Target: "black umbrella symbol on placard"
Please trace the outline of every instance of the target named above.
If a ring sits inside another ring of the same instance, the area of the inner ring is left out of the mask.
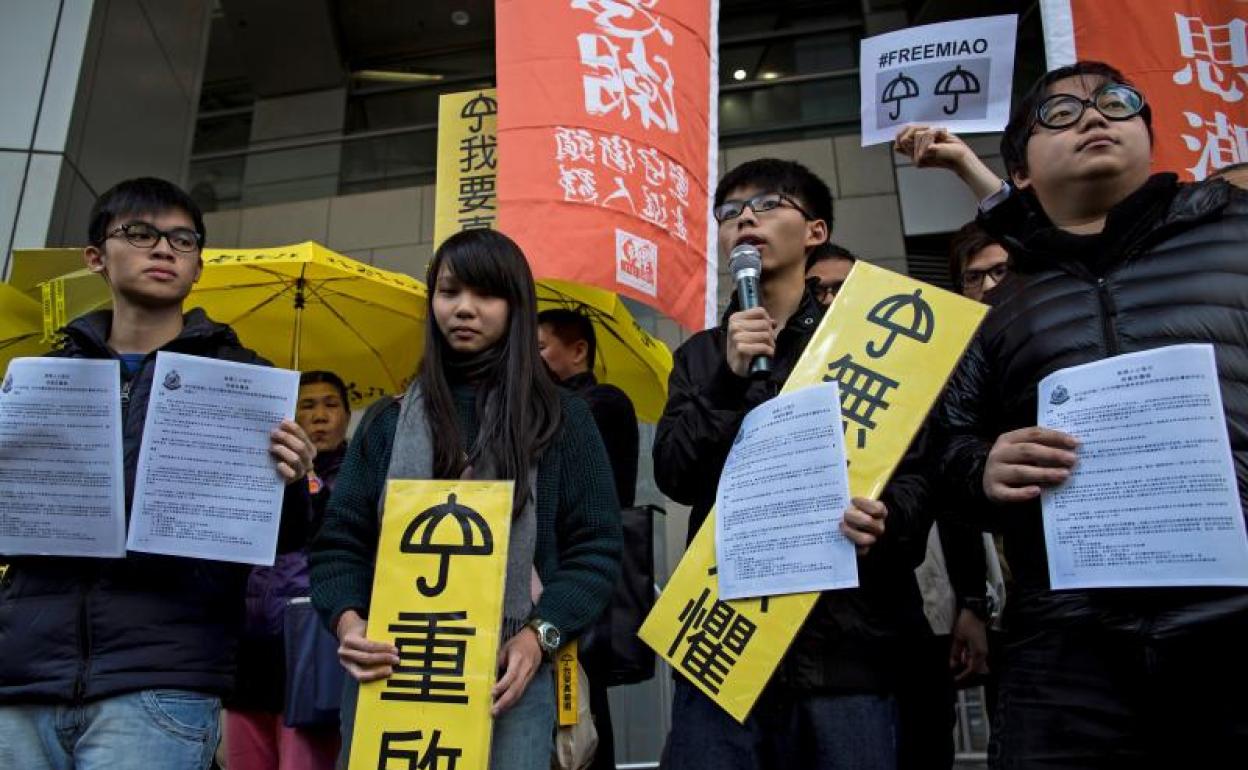
[[[918,84],[911,78],[899,73],[897,77],[890,81],[886,86],[882,94],[881,103],[895,103],[894,109],[889,115],[889,120],[895,120],[900,116],[901,101],[919,96]]]
[[[416,582],[419,593],[430,598],[438,595],[446,588],[451,556],[473,556],[488,555],[493,552],[493,538],[491,530],[481,514],[457,501],[457,496],[451,493],[446,503],[436,505],[416,515],[405,530],[400,547],[401,553],[435,555],[439,557],[438,574],[432,586],[423,575]],[[458,542],[453,544],[435,542],[435,534],[441,522],[448,517],[455,523],[451,525],[458,530]]]
[[[952,115],[957,112],[959,105],[959,96],[964,95],[978,94],[981,90],[981,85],[974,73],[962,69],[960,65],[956,65],[954,70],[943,75],[935,87],[934,93],[939,96],[953,96],[952,105],[946,105],[942,108],[945,114]]]
[[[867,354],[876,359],[886,355],[896,338],[900,335],[922,343],[929,342],[934,331],[935,321],[933,312],[928,302],[921,298],[922,290],[917,288],[913,294],[901,294],[888,297],[875,305],[868,313],[867,321],[890,331],[882,346],[876,346],[875,341],[869,341],[866,347]]]

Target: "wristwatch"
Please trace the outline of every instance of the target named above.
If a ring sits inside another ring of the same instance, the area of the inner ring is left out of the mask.
[[[958,599],[957,606],[959,610],[965,609],[968,610],[980,620],[984,622],[988,621],[990,617],[990,609],[988,600],[983,597],[964,597]]]
[[[549,622],[538,619],[532,619],[526,625],[535,631],[539,645],[546,655],[552,655],[560,648],[562,641],[562,635],[558,627]]]

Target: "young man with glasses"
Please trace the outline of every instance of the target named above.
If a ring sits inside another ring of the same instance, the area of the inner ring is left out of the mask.
[[[1126,353],[1185,343],[1213,343],[1242,506],[1248,504],[1248,194],[1222,180],[1183,185],[1173,173],[1151,174],[1151,110],[1144,96],[1109,64],[1082,62],[1045,74],[1018,103],[1001,145],[1011,185],[984,197],[991,183],[964,157],[952,165],[984,199],[980,221],[1005,246],[1011,257],[1010,276],[991,296],[992,309],[956,373],[937,414],[947,438],[939,465],[962,511],[1002,534],[1013,581],[1005,619],[1004,668],[992,751],[996,768],[1216,767],[1248,748],[1248,709],[1225,697],[1248,686],[1248,591],[1240,588],[1050,590],[1039,498],[1044,490],[1065,482],[1083,450],[1073,436],[1036,426],[1038,382],[1053,371]],[[949,157],[961,154],[955,143],[940,138],[928,143]]]
[[[958,230],[951,239],[949,261],[951,274],[957,287],[964,296],[983,302],[985,293],[996,287],[1008,274],[1008,254],[998,241],[976,222],[970,222]]]
[[[242,626],[248,565],[136,553],[115,559],[16,556],[0,584],[0,767],[47,770],[135,767],[175,770],[210,767],[219,735],[220,696],[233,688],[236,650]],[[136,469],[157,351],[163,350],[245,363],[266,363],[242,345],[230,327],[212,321],[198,308],[183,315],[183,304],[202,269],[203,219],[197,205],[179,188],[162,180],[147,178],[122,182],[97,199],[90,216],[86,264],[110,285],[113,308],[78,317],[62,330],[64,339],[54,356],[118,360],[120,365],[127,508],[133,496]],[[283,551],[302,545],[308,511],[306,485],[295,483],[310,467],[316,449],[294,421],[283,421],[272,433],[270,449],[276,474],[287,483],[279,545]]]
[[[930,521],[924,514],[925,480],[907,467],[888,486],[880,502],[856,498],[835,524],[858,547],[861,588],[824,593],[743,725],[678,674],[676,681],[667,767],[676,770],[771,770],[775,768],[891,770],[896,766],[896,705],[893,697],[901,639],[922,630],[924,622],[913,571],[922,556]],[[824,312],[804,278],[808,255],[827,240],[832,221],[832,198],[826,185],[799,163],[764,158],[737,166],[722,179],[713,198],[721,257],[743,242],[757,247],[762,257],[761,306],[742,311],[734,294],[719,326],[697,333],[676,350],[666,408],[658,426],[653,453],[658,487],[675,501],[691,506],[688,537],[693,538],[713,505],[722,468],[742,419],[751,408],[775,396],[810,340]],[[749,378],[750,361],[759,354],[772,357],[770,376]]]
[[[857,260],[854,254],[843,247],[828,241],[815,248],[806,260],[806,280],[812,283],[812,290],[817,301],[826,308],[830,306],[840,290]]]

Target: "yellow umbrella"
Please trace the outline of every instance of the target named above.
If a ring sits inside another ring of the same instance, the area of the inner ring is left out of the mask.
[[[42,283],[85,267],[83,248],[41,248],[39,249],[15,249],[12,254],[10,273],[6,283],[36,299],[40,299],[40,287]]]
[[[667,398],[667,384],[672,366],[672,353],[667,346],[640,327],[618,295],[605,289],[557,280],[542,280],[537,283],[538,309],[563,308],[579,311],[594,323],[597,344],[595,374],[599,381],[615,385],[627,393],[633,402],[639,419],[646,422],[656,422],[661,415]]]
[[[232,326],[244,343],[279,366],[306,371],[323,368],[339,373],[347,383],[353,407],[361,407],[382,395],[400,392],[412,378],[423,351],[423,331],[426,313],[426,291],[422,283],[406,275],[381,270],[336,253],[311,241],[284,247],[256,249],[205,249],[204,271],[187,300],[186,307],[202,307],[212,319]],[[58,311],[48,321],[56,329],[75,316],[109,304],[107,286],[94,274],[81,269],[43,284],[46,301]]]
[[[5,370],[12,359],[17,357],[42,355],[50,350],[52,343],[43,341],[43,329],[41,319],[41,308],[38,302],[10,285],[0,284],[0,371]]]

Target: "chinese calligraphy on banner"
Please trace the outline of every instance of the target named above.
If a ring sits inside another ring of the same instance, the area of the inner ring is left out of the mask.
[[[492,724],[490,711],[501,625],[503,594],[512,505],[512,482],[450,482],[394,480],[388,486],[369,616],[368,639],[393,642],[401,659],[390,678],[361,685],[350,757],[350,770],[385,768],[453,768],[457,770],[486,770],[489,764]]]
[[[469,229],[491,229],[495,227],[497,215],[496,179],[497,175],[497,97],[494,88],[474,91],[444,94],[439,97],[437,175],[434,242],[435,247],[456,232]]]
[[[599,286],[650,304],[692,330],[715,323],[717,266],[709,197],[715,183],[717,134],[716,23],[713,0],[499,0],[497,7],[497,72],[502,107],[498,121],[498,144],[502,160],[498,177],[499,227],[522,246],[538,279],[553,278]]]
[[[782,389],[786,392],[827,381],[838,381],[851,494],[877,500],[986,312],[986,306],[889,271],[859,261]],[[719,600],[713,511],[702,526],[641,629],[638,636],[737,720],[743,722],[818,598],[817,592],[731,601]]]
[[[1129,0],[1041,0],[1049,69],[1083,59],[1099,60],[1112,64],[1138,85],[1153,108],[1154,170],[1175,172],[1184,178],[1201,180],[1220,167],[1248,160],[1248,3],[1231,0],[1150,0],[1146,3]]]

